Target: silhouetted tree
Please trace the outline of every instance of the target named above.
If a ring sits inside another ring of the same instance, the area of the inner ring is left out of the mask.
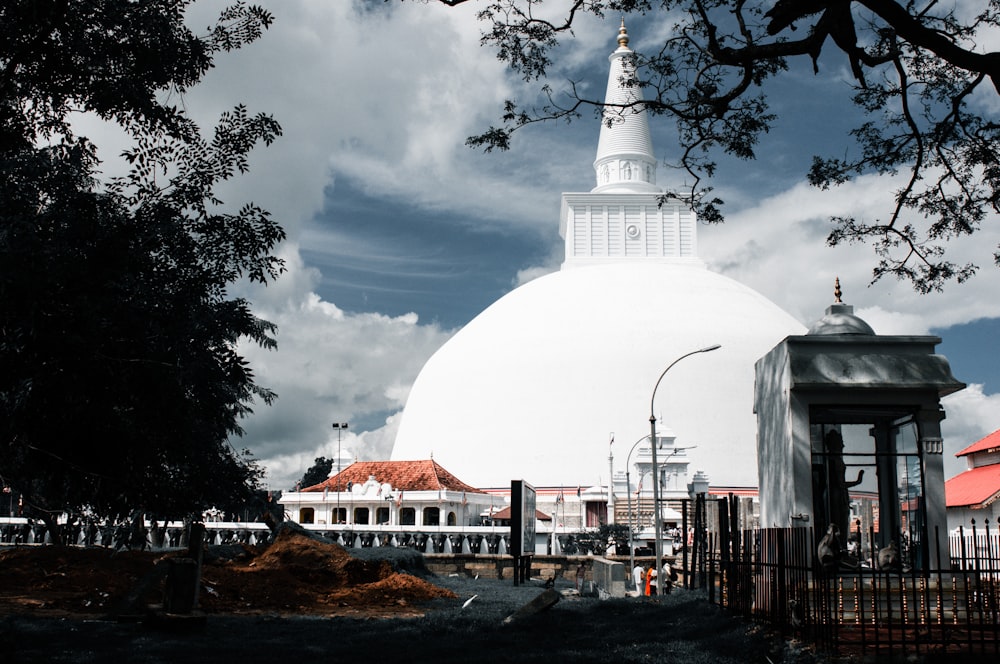
[[[253,373],[236,346],[242,338],[273,349],[273,325],[252,315],[248,301],[229,296],[226,289],[238,279],[267,283],[284,269],[272,252],[285,234],[267,212],[250,203],[234,211],[215,196],[216,185],[247,169],[247,154],[257,142],[271,143],[281,132],[271,116],[249,114],[242,105],[224,114],[208,139],[176,103],[213,66],[213,56],[256,40],[272,20],[266,11],[237,1],[204,36],[196,36],[183,22],[190,0],[9,0],[0,5],[0,481],[24,495],[26,515],[51,521],[60,511],[85,508],[117,520],[139,510],[161,515],[195,514],[216,503],[250,498],[263,472],[246,450],[235,450],[230,440],[242,433],[239,422],[257,398],[268,404],[275,395],[255,383]],[[73,115],[81,110],[117,124],[132,140],[124,155],[131,167],[127,175],[102,182],[96,145],[74,131]]]

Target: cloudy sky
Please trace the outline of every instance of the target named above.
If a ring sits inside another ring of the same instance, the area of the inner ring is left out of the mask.
[[[227,186],[221,198],[236,206],[250,199],[270,210],[289,233],[281,252],[289,270],[277,284],[249,292],[259,314],[280,326],[277,352],[245,347],[260,382],[280,394],[273,408],[261,405],[245,425],[244,445],[267,466],[272,488],[288,489],[317,456],[334,456],[338,443],[332,422],[350,423],[339,444],[345,453],[360,459],[387,458],[407,392],[425,360],[457,329],[518,283],[557,268],[563,251],[558,233],[560,192],[590,190],[599,124],[593,119],[528,128],[517,136],[510,153],[485,155],[464,146],[465,139],[496,122],[504,98],[532,99],[533,93],[480,44],[475,3],[454,9],[423,2],[256,0],[274,12],[276,23],[257,44],[218,58],[216,69],[183,100],[189,112],[207,128],[222,111],[239,102],[275,115],[285,131],[278,143],[252,153],[252,172]],[[815,191],[800,182],[815,151],[838,150],[853,119],[845,63],[831,58],[820,77],[805,68],[793,70],[775,91],[771,103],[784,120],[767,138],[756,163],[722,163],[715,191],[728,202],[725,226],[701,228],[699,251],[711,267],[758,290],[808,325],[832,302],[833,280],[839,275],[845,300],[881,334],[939,334],[956,376],[970,387],[946,401],[949,455],[1000,426],[1000,363],[994,350],[1000,329],[999,269],[992,267],[992,253],[1000,240],[1000,225],[993,221],[971,241],[953,247],[957,256],[980,264],[981,272],[970,284],[949,287],[944,293],[920,296],[904,283],[887,281],[868,287],[874,257],[867,247],[826,248],[829,215],[851,213],[870,220],[885,215],[893,183],[867,179],[831,192]],[[607,82],[607,55],[614,49],[619,17],[582,20],[559,51],[549,80],[559,94],[570,81],[600,97]],[[666,25],[637,15],[626,19],[635,50],[652,52]],[[210,1],[197,4],[189,17],[192,27],[207,26],[223,3]],[[667,156],[671,125],[664,119],[653,121],[654,145]],[[1000,99],[982,99],[997,113]]]

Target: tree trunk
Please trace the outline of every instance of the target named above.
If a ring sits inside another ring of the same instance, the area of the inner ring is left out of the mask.
[[[58,522],[58,515],[46,510],[38,510],[41,519],[45,524],[49,537],[53,545],[62,547],[65,543]]]

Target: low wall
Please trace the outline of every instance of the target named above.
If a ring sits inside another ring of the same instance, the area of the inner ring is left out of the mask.
[[[613,597],[619,598],[626,596],[626,564],[624,563],[597,557],[593,559],[592,570],[593,583],[596,591],[602,599]]]
[[[531,559],[530,578],[554,577],[572,581],[583,594],[597,594],[601,598],[626,596],[628,559],[616,560],[587,555],[533,555]],[[424,554],[425,564],[429,571],[442,576],[455,574],[473,577],[477,576],[514,582],[514,557],[507,555],[452,554]],[[651,564],[652,559],[637,559],[639,563]]]
[[[443,576],[455,574],[473,577],[477,576],[502,580],[514,580],[514,558],[509,555],[483,554],[436,554],[426,553],[424,557],[426,566],[431,572]],[[535,555],[531,558],[530,577],[535,578],[560,578],[576,582],[579,570],[582,568],[585,580],[590,574],[593,556],[567,556]]]

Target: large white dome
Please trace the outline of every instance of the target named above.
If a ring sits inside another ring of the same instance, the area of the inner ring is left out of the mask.
[[[659,435],[672,432],[679,446],[698,445],[687,453],[694,469],[705,469],[713,485],[756,485],[756,420],[753,412],[754,362],[787,336],[804,333],[805,327],[758,293],[697,263],[615,263],[566,269],[540,278],[510,292],[475,318],[431,357],[415,382],[404,411],[391,459],[397,460],[434,458],[465,481],[480,487],[505,486],[513,478],[539,485],[586,486],[608,481],[609,434],[614,431],[614,470],[623,471],[630,447],[649,432],[650,399],[659,374],[680,355],[718,343],[722,349],[684,359],[666,374],[655,396]]]

